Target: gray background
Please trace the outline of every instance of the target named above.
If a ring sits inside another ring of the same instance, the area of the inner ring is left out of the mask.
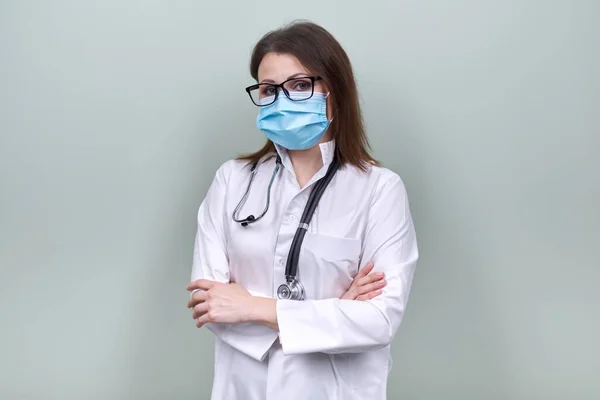
[[[251,1],[67,1],[0,0],[0,399],[206,399],[212,382],[213,340],[208,331],[196,329],[186,307],[196,210],[218,165],[240,152],[255,149],[265,140],[255,128],[255,111],[242,88],[252,83],[246,68],[253,43],[268,30],[296,18],[308,18],[325,26],[343,43],[353,61],[360,88],[368,130],[377,158],[402,175],[408,188],[422,254],[407,315],[394,344],[395,363],[390,378],[389,399],[600,399],[600,155],[600,1],[472,1]]]

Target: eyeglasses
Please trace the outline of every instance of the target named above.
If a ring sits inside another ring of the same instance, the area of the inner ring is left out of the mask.
[[[315,82],[323,79],[319,76],[306,76],[288,79],[280,84],[262,83],[249,86],[245,89],[254,104],[259,107],[263,107],[273,104],[277,99],[281,88],[286,97],[293,101],[301,101],[310,99],[313,95]]]

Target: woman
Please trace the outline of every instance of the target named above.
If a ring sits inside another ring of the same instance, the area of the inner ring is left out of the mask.
[[[212,399],[234,400],[292,399],[296,400],[365,399],[385,399],[390,360],[390,345],[404,314],[418,254],[416,240],[405,189],[399,175],[379,166],[368,153],[352,67],[343,48],[324,28],[303,21],[269,33],[257,43],[250,62],[251,75],[258,83],[245,89],[258,109],[257,126],[269,139],[260,151],[221,165],[199,210],[191,283],[187,289],[193,293],[188,304],[199,327],[205,326],[217,335]],[[303,215],[312,192],[323,194],[308,220]]]

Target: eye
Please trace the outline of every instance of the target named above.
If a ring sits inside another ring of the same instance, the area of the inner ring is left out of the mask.
[[[272,86],[268,85],[261,85],[259,91],[260,89],[260,93],[261,97],[270,96],[271,96],[275,95],[276,91],[276,88]]]
[[[310,91],[312,87],[312,82],[309,80],[305,80],[299,79],[301,80],[295,80],[293,83],[293,89],[291,90],[298,91]]]

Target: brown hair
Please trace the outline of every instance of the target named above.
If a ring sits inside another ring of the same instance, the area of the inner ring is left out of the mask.
[[[364,130],[363,121],[359,103],[358,92],[350,61],[346,53],[340,44],[330,33],[320,26],[306,21],[297,21],[281,28],[270,32],[263,36],[255,46],[250,60],[250,72],[252,77],[258,81],[258,69],[263,57],[269,53],[289,54],[295,56],[305,68],[322,78],[329,88],[333,107],[333,120],[330,127],[333,138],[336,142],[336,156],[340,165],[351,164],[365,171],[368,164],[378,164],[369,153],[370,146]],[[273,143],[269,139],[264,146],[256,152],[239,157],[239,159],[251,162],[257,162],[263,157],[275,150]]]

